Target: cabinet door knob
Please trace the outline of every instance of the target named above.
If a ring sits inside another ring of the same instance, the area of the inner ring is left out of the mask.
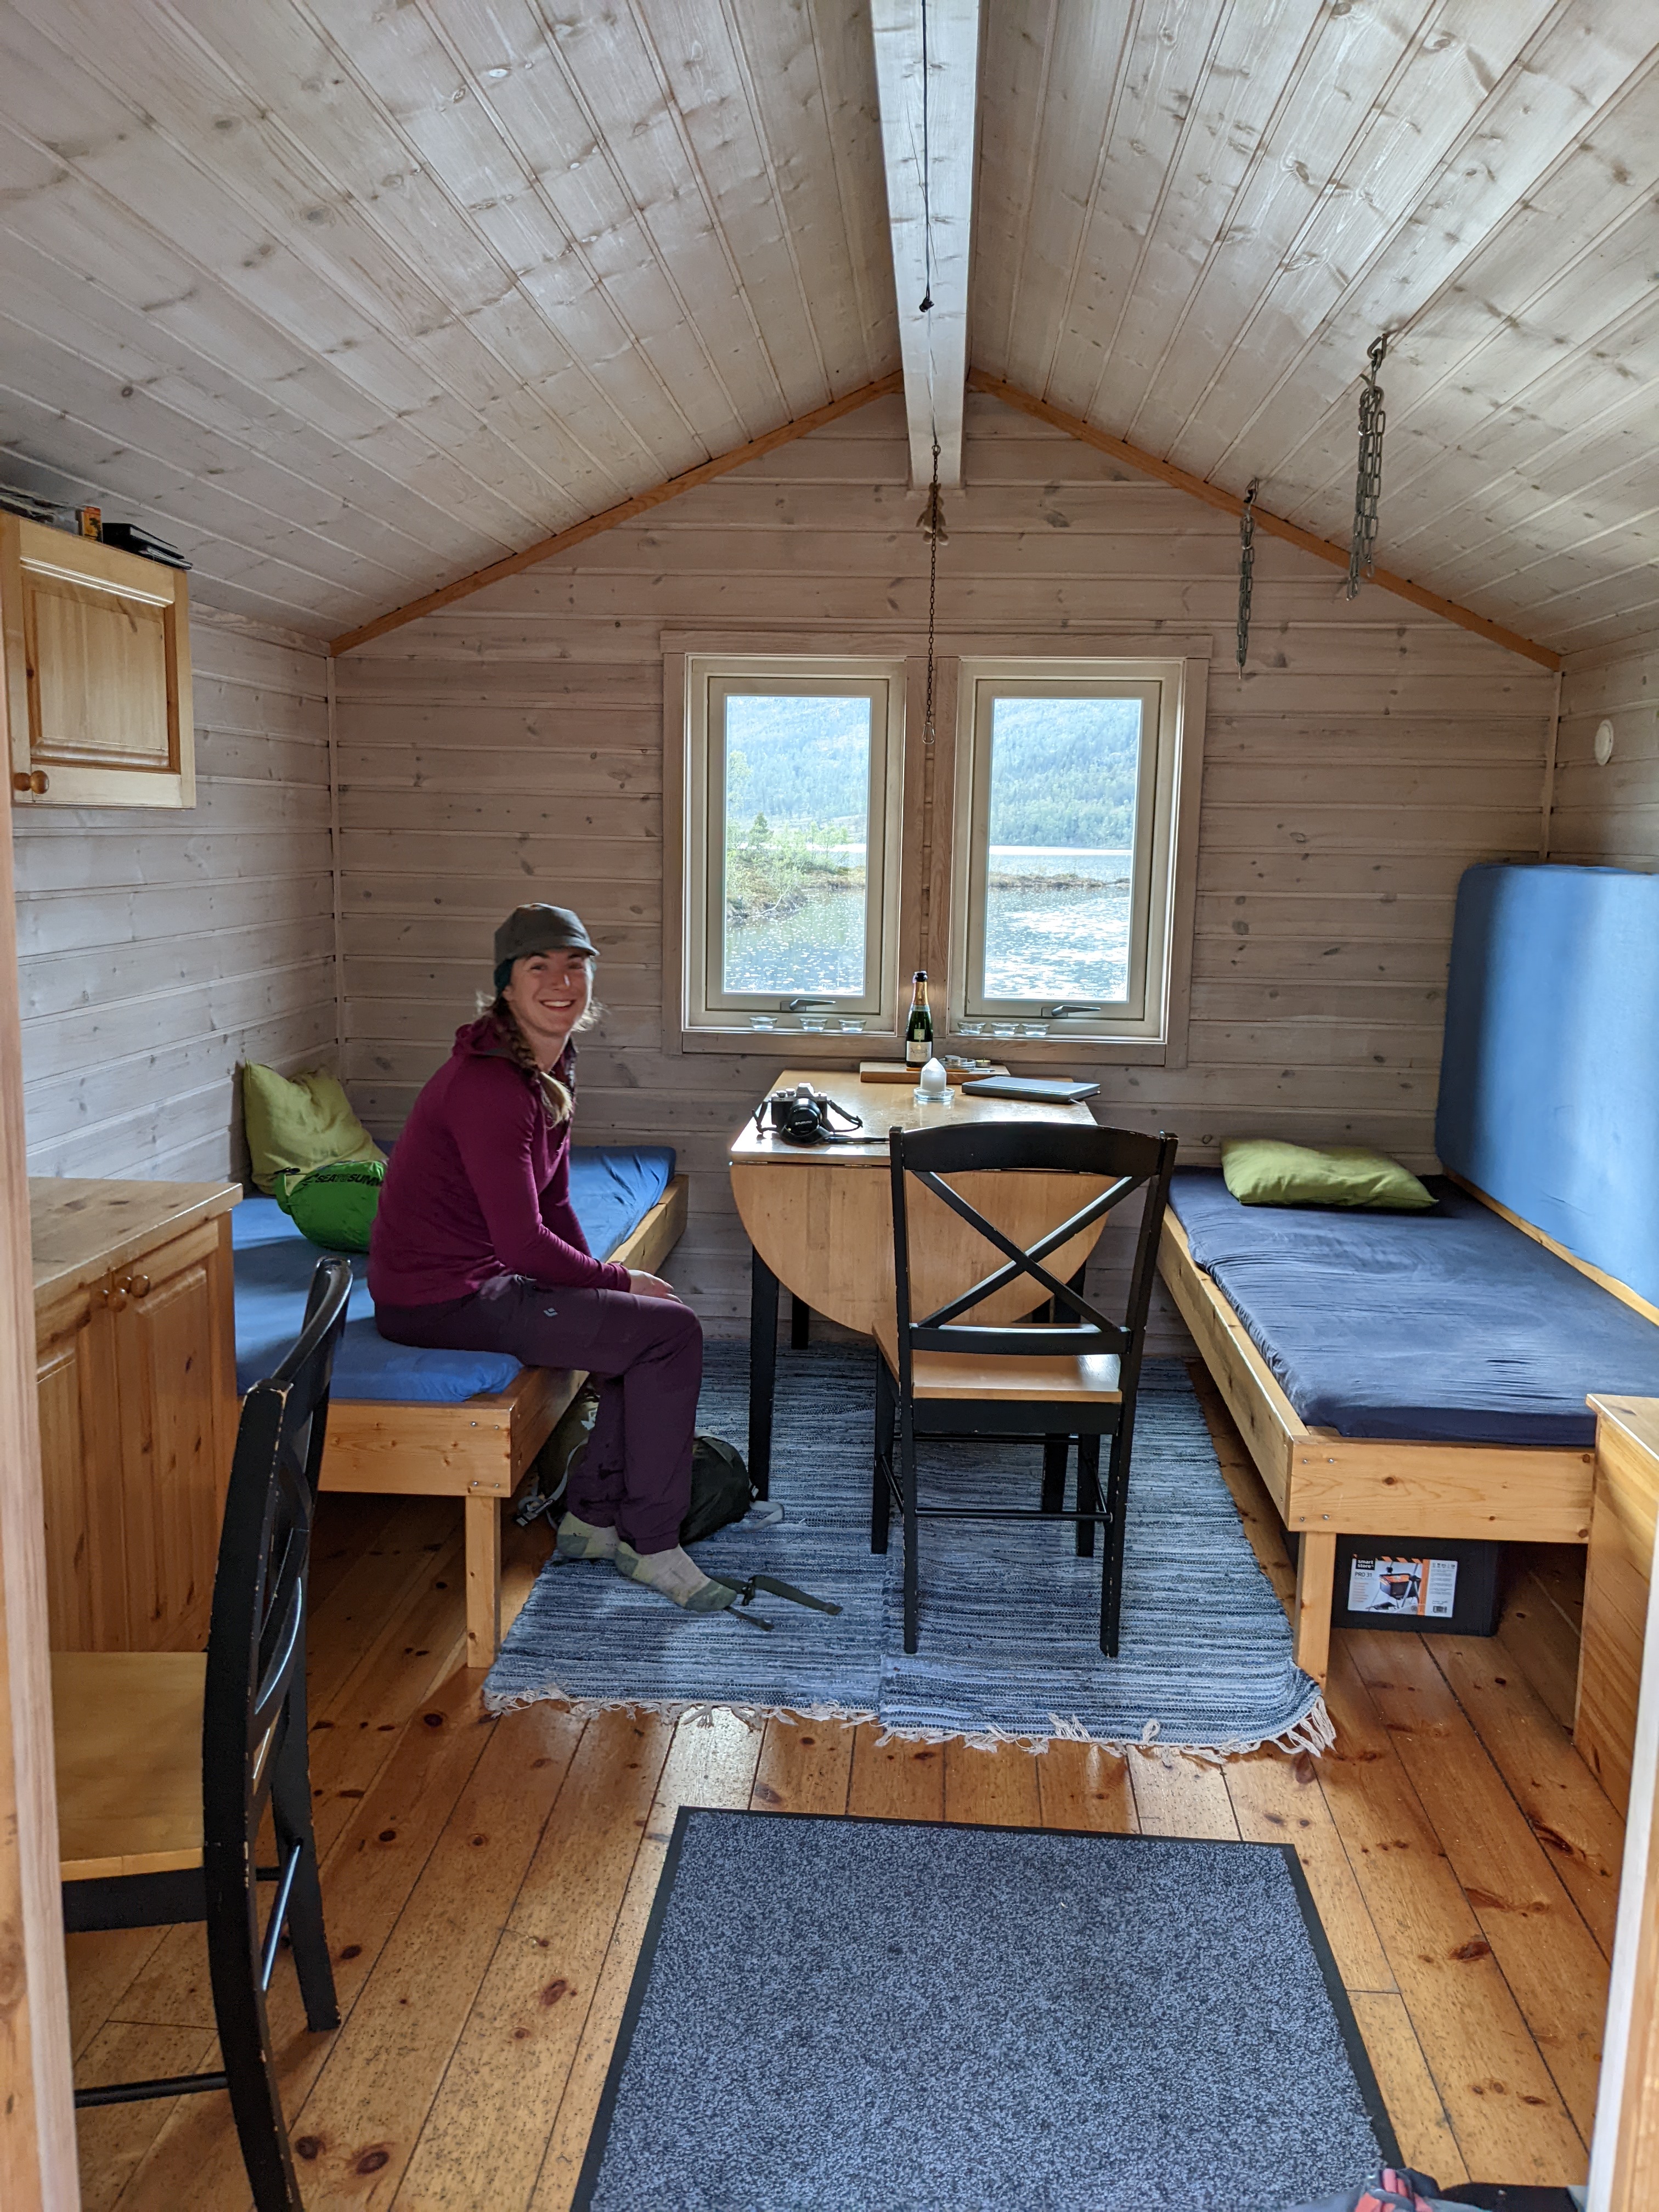
[[[140,1273],[129,1275],[125,1279],[124,1287],[136,1298],[142,1299],[149,1294],[151,1286],[150,1279],[146,1273]]]
[[[128,1294],[124,1284],[118,1284],[106,1291],[105,1297],[108,1309],[114,1313],[123,1311],[129,1302]]]
[[[46,772],[39,769],[31,772],[28,781],[31,792],[36,795],[43,795],[48,791],[48,777]]]

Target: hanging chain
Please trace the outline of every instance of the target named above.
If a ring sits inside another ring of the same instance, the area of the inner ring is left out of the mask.
[[[1236,658],[1241,678],[1245,669],[1248,657],[1252,604],[1254,552],[1254,507],[1260,480],[1253,477],[1245,495],[1240,516],[1240,557]]]
[[[1346,592],[1349,600],[1358,597],[1362,580],[1373,575],[1382,482],[1382,444],[1385,426],[1384,396],[1377,378],[1387,352],[1389,335],[1384,331],[1368,349],[1369,368],[1363,380],[1359,402],[1359,438],[1353,526]]]
[[[927,657],[923,738],[925,746],[933,746],[935,733],[935,649],[937,557],[939,543],[947,539],[943,520],[939,469],[940,449],[936,436],[933,445],[933,467],[929,497],[918,524],[929,540],[929,590],[927,636]]]

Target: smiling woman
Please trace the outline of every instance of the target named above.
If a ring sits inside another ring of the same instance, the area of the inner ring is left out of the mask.
[[[702,1327],[664,1280],[592,1257],[569,1198],[569,1144],[574,1106],[574,1036],[594,1018],[591,982],[598,952],[579,916],[565,908],[537,904],[516,908],[495,935],[496,1000],[489,1013],[458,1031],[450,1059],[422,1091],[394,1152],[373,1231],[368,1276],[381,1335],[417,1347],[509,1352],[528,1366],[586,1370],[599,1383],[599,1405],[589,1446],[570,1469],[568,1504],[556,1541],[565,1557],[606,1563],[696,1613],[729,1607],[736,1592],[708,1579],[678,1546],[690,1491],[692,1430],[702,1372]]]

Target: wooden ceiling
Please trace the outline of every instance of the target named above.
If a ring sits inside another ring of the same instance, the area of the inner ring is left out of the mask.
[[[896,370],[899,356],[871,25],[860,0],[9,0],[0,9],[0,477],[143,520],[190,551],[204,599],[318,635],[337,633]],[[1654,452],[1659,446],[1659,21],[1632,0],[987,0],[969,350],[977,366],[1236,493],[1259,476],[1261,502],[1322,536],[1345,538],[1352,492],[1356,383],[1369,339],[1389,326],[1388,449],[1378,558],[1420,583],[1565,651],[1659,628]]]

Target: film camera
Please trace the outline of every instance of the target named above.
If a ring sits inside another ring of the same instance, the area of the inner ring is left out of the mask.
[[[758,1131],[770,1127],[785,1143],[803,1146],[851,1141],[848,1131],[863,1127],[862,1121],[823,1093],[816,1091],[803,1081],[792,1091],[782,1089],[769,1095],[756,1109],[755,1124]],[[848,1126],[847,1130],[837,1130],[831,1117],[839,1116]]]

